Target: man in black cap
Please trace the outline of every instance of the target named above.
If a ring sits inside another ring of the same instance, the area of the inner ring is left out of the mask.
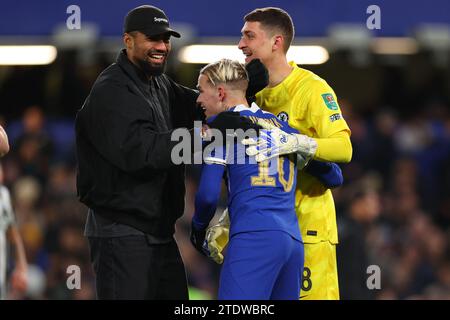
[[[198,109],[196,104],[197,92],[176,83],[163,73],[171,47],[170,36],[180,37],[180,34],[170,28],[168,18],[162,10],[152,6],[140,6],[130,11],[125,19],[123,40],[126,48],[121,51],[116,62],[100,74],[76,119],[76,137],[78,164],[77,189],[80,201],[89,207],[85,233],[89,239],[91,258],[96,275],[97,298],[102,299],[188,299],[187,283],[183,262],[173,236],[175,222],[184,212],[184,165],[174,165],[171,159],[171,152],[178,141],[171,141],[171,133],[177,128],[192,128]],[[241,127],[248,130],[249,122],[233,117],[233,119],[221,118],[216,128],[222,131],[227,127]]]
[[[178,127],[192,128],[196,106],[197,93],[176,83],[163,73],[171,47],[170,36],[181,37],[169,27],[169,22],[163,11],[153,6],[141,6],[130,11],[125,18],[123,39],[125,46],[114,63],[100,74],[76,119],[76,137],[78,164],[77,187],[79,199],[89,207],[85,230],[85,234],[89,239],[92,263],[96,274],[97,298],[102,299],[188,299],[188,293],[184,266],[173,236],[175,222],[184,212],[184,165],[172,165],[171,150],[177,142],[171,140],[171,132]]]
[[[124,41],[127,47],[127,55],[131,62],[141,68],[148,77],[158,76],[163,73],[171,47],[169,39],[171,35],[180,39],[180,34],[169,27],[169,22],[167,17],[163,11],[153,6],[141,6],[129,12],[125,19],[124,32]]]

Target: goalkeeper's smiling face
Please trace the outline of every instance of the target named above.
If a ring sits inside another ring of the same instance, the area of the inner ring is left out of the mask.
[[[238,44],[238,48],[242,51],[245,56],[245,63],[247,64],[252,60],[258,58],[265,64],[271,59],[273,51],[277,41],[279,42],[278,35],[271,36],[268,31],[261,27],[261,23],[256,21],[246,21],[241,31],[242,35],[240,40]]]
[[[197,103],[205,110],[206,119],[221,112],[226,110],[222,102],[223,98],[223,92],[224,88],[221,86],[216,87],[212,85],[212,84],[205,75],[201,74],[198,79],[198,83],[197,88],[200,94],[197,99]]]

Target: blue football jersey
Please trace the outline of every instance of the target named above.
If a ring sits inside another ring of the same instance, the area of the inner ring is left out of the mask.
[[[218,164],[226,166],[226,176],[228,191],[228,207],[230,218],[230,236],[237,233],[252,231],[275,230],[285,231],[296,239],[302,241],[295,209],[295,191],[297,171],[295,155],[283,156],[259,163],[252,157],[247,156],[245,152],[246,147],[238,142],[224,147],[216,147],[204,158],[205,164]],[[280,120],[273,114],[262,111],[254,102],[250,108],[240,105],[229,110],[229,112],[237,112],[255,122],[259,119],[264,119],[288,133],[299,133],[294,129],[289,127],[288,123]]]

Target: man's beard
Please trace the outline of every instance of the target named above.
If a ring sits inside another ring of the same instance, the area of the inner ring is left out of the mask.
[[[137,62],[142,71],[149,77],[155,76],[159,76],[164,73],[166,65],[167,60],[165,58],[163,63],[161,64],[156,64],[152,63],[145,59],[137,59]]]

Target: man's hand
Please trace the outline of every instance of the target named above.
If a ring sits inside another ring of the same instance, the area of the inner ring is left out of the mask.
[[[205,237],[206,235],[206,230],[198,230],[195,228],[193,222],[191,225],[191,229],[190,240],[192,244],[196,249],[197,251],[206,256],[208,253],[204,248]]]
[[[249,82],[248,87],[246,91],[246,97],[249,104],[254,102],[256,94],[267,86],[269,82],[269,74],[267,69],[262,62],[258,59],[254,59],[248,63],[245,67],[249,78]]]
[[[209,257],[218,264],[222,264],[224,258],[222,252],[225,247],[228,243],[229,239],[229,231],[230,223],[229,218],[228,211],[229,210],[225,209],[220,218],[217,224],[207,229],[206,241],[207,249],[209,252]]]
[[[13,272],[11,276],[11,286],[13,290],[17,292],[24,293],[27,289],[28,282],[27,275],[27,269],[25,268],[16,267]]]
[[[317,149],[317,144],[315,140],[303,134],[290,134],[283,131],[274,125],[267,122],[261,119],[258,119],[258,125],[267,130],[260,130],[258,139],[251,138],[242,140],[242,144],[251,146],[246,149],[247,156],[255,156],[256,162],[261,162],[285,154],[298,153],[306,159],[311,158],[315,153]]]
[[[226,134],[226,129],[230,129],[234,130],[241,129],[244,131],[251,129],[255,130],[255,134],[259,132],[260,126],[256,124],[254,124],[251,120],[246,117],[241,116],[238,112],[231,112],[227,111],[219,113],[211,122],[208,122],[208,127],[219,130],[225,138]]]

